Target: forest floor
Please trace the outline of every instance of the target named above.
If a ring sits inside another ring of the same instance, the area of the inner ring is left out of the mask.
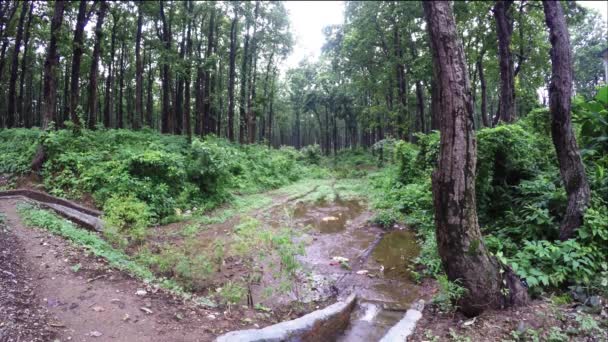
[[[274,232],[289,226],[295,232],[292,236],[302,247],[297,261],[304,267],[287,283],[278,282],[268,267],[257,282],[251,284],[250,295],[257,305],[252,308],[242,302],[231,307],[201,305],[190,299],[134,277],[113,267],[103,258],[94,255],[82,247],[46,230],[26,226],[18,209],[19,199],[0,199],[0,289],[0,318],[0,337],[0,341],[207,341],[227,331],[261,327],[297,317],[356,292],[360,301],[352,316],[350,325],[338,341],[376,341],[400,319],[413,301],[422,298],[429,303],[440,290],[435,280],[427,279],[416,285],[403,265],[419,253],[413,232],[403,227],[387,232],[369,222],[372,215],[365,202],[365,192],[360,181],[347,180],[315,179],[307,180],[265,193],[238,196],[232,203],[215,210],[206,216],[152,228],[146,247],[152,250],[189,245],[202,252],[210,248],[210,242],[220,239],[226,243],[238,238],[238,227],[244,222],[257,221],[256,229]],[[441,313],[433,303],[427,307],[410,341],[608,341],[608,333],[596,322],[606,318],[606,307],[592,316],[582,311],[583,306],[572,303],[562,303],[554,297],[534,300],[529,306],[501,311],[489,311],[474,319],[469,319],[458,313]],[[207,280],[211,289],[223,282],[235,280],[245,272],[245,266],[228,256],[219,271]],[[289,291],[278,289],[286,285]],[[270,255],[270,262],[277,257]]]
[[[198,218],[196,226],[189,220],[153,228],[146,245],[150,249],[200,243],[197,248],[209,248],[209,241],[234,237],[235,225],[257,219],[266,229],[280,230],[287,226],[295,228],[294,238],[303,249],[297,261],[304,266],[287,285],[277,281],[270,269],[265,271],[261,279],[251,286],[250,294],[257,304],[255,308],[242,305],[211,307],[197,303],[136,278],[109,265],[108,261],[61,237],[44,230],[26,226],[18,209],[20,199],[0,199],[0,211],[3,215],[1,247],[4,259],[0,284],[15,291],[10,297],[0,296],[0,306],[16,319],[0,320],[0,340],[15,341],[23,340],[44,341],[56,339],[60,341],[211,341],[215,336],[228,331],[259,327],[298,317],[356,292],[365,303],[354,315],[355,323],[342,341],[365,341],[370,332],[379,337],[400,318],[401,314],[419,294],[419,288],[401,272],[395,270],[399,262],[403,262],[403,246],[383,242],[384,231],[368,222],[372,215],[353,183],[325,179],[308,180],[266,193],[239,196],[233,204],[219,208],[206,217]],[[210,283],[235,279],[244,271],[243,266],[228,257],[220,272],[214,274]],[[417,252],[413,232],[400,229],[395,237],[410,251],[409,258]],[[369,312],[387,312],[374,323],[361,318]],[[335,261],[337,256],[347,261]],[[286,285],[290,290],[280,290]]]

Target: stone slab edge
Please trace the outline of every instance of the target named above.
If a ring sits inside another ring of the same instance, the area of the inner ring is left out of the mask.
[[[338,302],[320,310],[315,311],[296,319],[280,323],[260,329],[254,329],[235,331],[227,333],[216,338],[215,342],[267,342],[290,341],[323,341],[330,340],[345,329],[350,319],[350,314],[356,302],[356,295],[352,294],[344,301]]]
[[[39,204],[54,211],[65,218],[88,229],[100,232],[103,230],[103,221],[98,217],[101,216],[101,212],[92,209],[86,208],[72,202],[56,197],[36,191],[28,190],[9,190],[7,191],[0,191],[0,199],[5,198],[22,198]]]
[[[379,342],[403,342],[407,341],[407,339],[413,332],[416,326],[417,321],[422,317],[422,313],[424,306],[424,300],[420,300],[415,303],[412,306],[405,314],[403,318],[396,324],[392,327],[389,330],[385,335]]]

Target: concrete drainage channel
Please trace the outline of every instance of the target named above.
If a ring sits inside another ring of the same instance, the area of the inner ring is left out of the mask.
[[[315,311],[294,320],[283,322],[260,329],[254,329],[235,331],[219,336],[215,341],[220,342],[272,342],[287,341],[292,342],[333,341],[338,340],[348,326],[351,319],[351,314],[357,303],[357,297],[353,294],[343,301],[338,302],[323,309]],[[424,300],[414,303],[399,322],[389,329],[387,333],[379,341],[384,342],[397,342],[406,341],[413,332],[417,322],[422,316],[422,311],[424,307]]]
[[[37,191],[25,189],[14,190],[0,191],[0,199],[9,199],[14,198],[23,199],[27,201],[32,201],[40,205],[56,212],[60,215],[71,221],[88,229],[100,232],[103,228],[103,222],[99,217],[103,214],[99,211],[84,207],[73,202],[53,196]]]

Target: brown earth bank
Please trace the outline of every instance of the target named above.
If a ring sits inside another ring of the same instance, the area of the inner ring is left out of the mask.
[[[440,312],[434,305],[427,306],[412,336],[408,341],[457,341],[461,342],[494,341],[576,341],[603,342],[608,341],[608,308],[605,298],[601,298],[599,307],[592,308],[581,303],[557,304],[549,298],[542,298],[531,301],[530,305],[502,310],[489,310],[472,319],[466,317],[459,312],[445,313]]]
[[[285,315],[280,312],[260,312],[247,308],[239,307],[228,310],[201,307],[179,296],[173,295],[107,266],[104,260],[91,255],[61,238],[44,231],[25,227],[17,214],[15,206],[18,200],[0,200],[0,211],[4,216],[4,224],[0,241],[2,247],[0,285],[0,341],[46,341],[56,339],[60,341],[211,341],[216,336],[227,331],[265,326],[281,320],[294,318],[306,312],[309,308],[294,310]]]

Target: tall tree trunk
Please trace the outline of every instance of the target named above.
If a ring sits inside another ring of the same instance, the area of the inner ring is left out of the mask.
[[[434,78],[433,78],[430,85],[431,87],[431,130],[439,130],[440,118],[441,115],[439,106],[440,100],[439,88]]]
[[[100,56],[102,52],[103,29],[103,25],[108,7],[106,0],[100,0],[100,6],[97,13],[97,21],[95,31],[95,40],[89,77],[89,87],[88,110],[87,125],[89,129],[93,129],[95,126],[97,118],[97,104],[98,106],[97,97],[97,87],[98,67]]]
[[[113,15],[113,23],[111,37],[110,53],[110,57],[108,65],[108,74],[106,78],[106,93],[104,99],[104,110],[103,121],[105,128],[111,128],[111,118],[113,115],[113,95],[114,93],[113,88],[114,84],[113,80],[113,68],[115,56],[115,47],[116,39],[117,27],[120,17],[117,15]]]
[[[4,67],[6,60],[5,55],[10,42],[10,40],[7,31],[9,25],[18,7],[19,2],[7,1],[4,4],[0,1],[0,10],[2,10],[2,13],[0,13],[0,38],[2,41],[2,45],[0,49],[0,93],[4,94],[2,87],[3,83],[1,81],[4,74]],[[4,127],[7,112],[4,111],[3,104],[0,104],[0,127]]]
[[[146,113],[146,123],[149,128],[154,128],[155,126],[153,122],[153,92],[154,68],[152,68],[152,55],[151,57],[152,52],[151,49],[148,53],[148,65],[147,86],[147,90]],[[144,52],[145,54],[145,49]]]
[[[250,20],[246,18],[246,30],[242,60],[240,76],[240,92],[239,115],[239,144],[245,144],[246,124],[246,111],[247,89],[247,76],[249,53],[249,43],[250,35],[249,37]]]
[[[133,129],[139,129],[140,124],[143,120],[143,63],[141,57],[142,24],[143,22],[143,2],[139,1],[138,4],[138,13],[136,37],[135,51],[136,67],[136,78],[135,101],[135,112],[133,122]]]
[[[270,79],[269,81],[271,67],[273,62],[274,52],[272,52],[268,60],[265,77],[264,84],[264,91],[263,95],[264,99],[264,104],[262,113],[262,117],[263,119],[267,112],[268,97],[269,95],[269,87]],[[266,138],[266,124],[264,123],[261,128],[260,137],[261,141],[262,140]]]
[[[434,75],[441,97],[434,99],[439,101],[441,138],[438,165],[433,174],[433,192],[438,250],[444,268],[449,280],[460,282],[468,290],[459,302],[460,309],[467,315],[476,315],[489,308],[501,308],[506,306],[526,303],[528,294],[519,280],[507,266],[500,265],[497,259],[489,254],[483,242],[477,219],[475,199],[476,143],[474,132],[473,111],[463,48],[459,41],[450,3],[446,1],[423,2],[424,10],[430,37]]]
[[[80,0],[76,24],[74,31],[73,48],[71,78],[71,82],[69,102],[69,111],[70,119],[78,130],[81,124],[77,111],[77,109],[79,102],[79,81],[81,60],[84,49],[83,50],[84,29],[87,20],[86,15],[87,0]]]
[[[44,65],[44,69],[43,108],[41,129],[47,130],[55,112],[56,96],[56,68],[59,63],[59,56],[57,52],[57,43],[59,39],[65,4],[63,0],[56,0],[54,4],[54,11],[51,23],[50,39],[48,47],[46,59]],[[32,171],[36,172],[40,171],[46,158],[46,154],[44,145],[40,144],[34,157],[31,164]]]
[[[172,85],[171,78],[170,65],[167,59],[171,49],[172,34],[170,25],[167,21],[165,15],[163,1],[160,1],[160,16],[162,23],[162,34],[161,38],[164,49],[162,59],[162,94],[161,133],[174,133],[174,120],[171,105],[171,89]]]
[[[28,1],[23,1],[16,34],[14,48],[11,65],[8,98],[8,105],[6,125],[9,129],[14,126],[17,120],[16,92],[19,64],[19,54],[24,28],[25,18],[28,11]]]
[[[273,109],[275,90],[275,83],[277,70],[275,66],[275,68],[273,72],[270,95],[269,99],[268,124],[268,147],[272,146],[273,122]]]
[[[237,30],[238,11],[235,6],[234,11],[234,17],[231,24],[230,46],[229,59],[229,71],[228,94],[228,128],[227,126],[228,133],[228,137],[230,141],[234,141],[234,95],[236,68]]]
[[[417,103],[420,126],[420,127],[421,132],[426,132],[425,118],[424,107],[424,92],[423,88],[422,83],[419,79],[416,82],[416,91]]]
[[[175,116],[175,134],[182,134],[183,130],[183,115],[184,81],[184,75],[181,71],[176,71],[176,87],[174,104]],[[185,51],[186,47],[185,40],[185,26],[182,31],[182,35],[181,40],[179,51],[179,60],[181,65],[183,66],[185,62]]]
[[[512,122],[515,118],[515,94],[514,67],[512,55],[510,47],[513,28],[513,20],[509,13],[509,10],[514,0],[497,0],[493,10],[496,21],[498,39],[499,55],[500,81],[500,102],[498,119],[508,123]]]
[[[119,63],[120,67],[119,74],[119,87],[117,115],[116,121],[117,123],[117,128],[124,129],[124,123],[123,100],[124,82],[125,66],[125,61],[124,63],[125,55],[125,42],[123,39],[121,46],[120,59]]]
[[[25,81],[26,74],[28,73],[28,57],[30,34],[30,30],[33,17],[33,9],[36,2],[31,2],[31,5],[29,7],[28,20],[26,25],[24,43],[24,50],[22,59],[21,64],[21,70],[20,79],[19,94],[17,102],[19,107],[19,117],[23,120],[24,126],[28,128],[32,126],[32,121],[30,116],[26,110],[26,105],[24,101]],[[28,89],[31,93],[31,82]],[[30,72],[30,80],[32,74]],[[30,108],[29,103],[27,108]]]
[[[250,64],[249,93],[247,108],[248,128],[248,140],[251,145],[255,142],[256,132],[256,115],[254,108],[256,94],[257,64],[257,39],[258,41],[257,23],[260,1],[256,0],[254,12],[254,25],[252,41],[252,47],[250,57]]]
[[[549,106],[552,117],[551,128],[552,138],[556,151],[560,168],[561,177],[564,183],[568,199],[567,209],[560,227],[560,239],[565,240],[573,237],[576,230],[583,224],[584,214],[590,200],[590,190],[586,177],[583,163],[580,156],[575,136],[572,129],[570,112],[571,108],[572,84],[573,73],[572,68],[572,61],[568,30],[560,2],[544,0],[543,5],[546,22],[550,32],[552,72],[552,76],[549,88]]]
[[[209,134],[215,130],[214,124],[211,118],[211,71],[208,67],[204,72],[203,84],[202,87],[203,93],[202,100],[203,124],[204,134]],[[207,45],[205,53],[205,59],[206,61],[210,60],[213,52],[215,24],[215,10],[212,10],[211,13],[207,37]]]
[[[191,20],[188,16],[186,40],[186,52],[185,50],[186,66],[184,92],[185,96],[184,97],[183,126],[183,130],[186,135],[189,142],[190,142],[192,138],[190,120],[190,93],[191,71],[191,66],[190,57],[192,48],[191,31]],[[191,0],[186,1],[186,9],[188,13],[192,13],[192,4]]]
[[[484,127],[490,127],[490,121],[488,117],[487,106],[487,87],[485,78],[484,74],[483,63],[483,58],[486,50],[482,50],[477,59],[476,64],[480,82],[481,90],[481,116]]]
[[[405,69],[403,62],[403,50],[401,45],[401,41],[396,20],[393,19],[393,43],[394,47],[395,69],[398,88],[399,107],[397,123],[398,125],[397,132],[398,130],[398,136],[401,140],[405,138],[405,132],[404,128],[407,112],[407,91]]]

